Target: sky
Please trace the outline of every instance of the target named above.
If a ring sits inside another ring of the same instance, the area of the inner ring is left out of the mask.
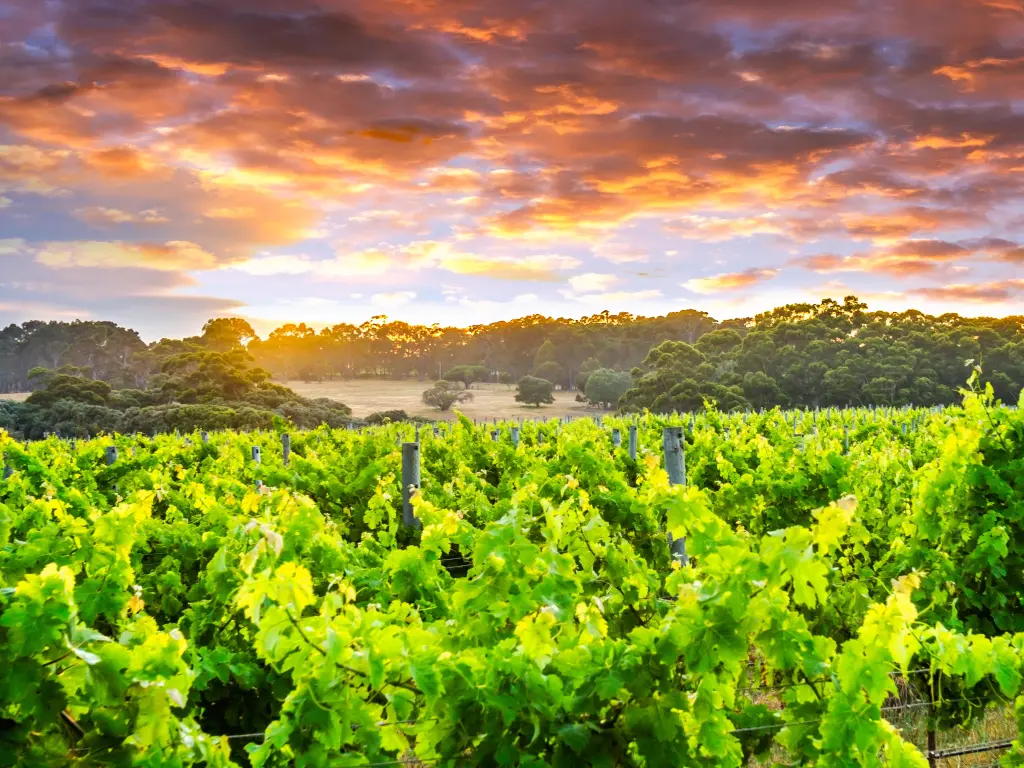
[[[379,314],[414,322],[466,325],[534,314],[577,318],[604,310],[652,315],[694,307],[721,319],[747,316],[787,303],[857,295],[873,308],[1001,316],[1024,311],[1024,0],[195,0],[0,0],[0,324],[36,319],[111,319],[151,338],[195,334],[210,317],[240,315],[263,333],[286,322],[357,323]]]

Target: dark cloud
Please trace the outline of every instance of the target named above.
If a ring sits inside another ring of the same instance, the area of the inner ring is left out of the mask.
[[[59,25],[59,35],[73,47],[97,50],[115,50],[140,56],[164,56],[195,63],[255,67],[296,67],[331,68],[341,72],[383,71],[409,77],[442,74],[454,64],[454,58],[438,44],[395,25],[370,29],[358,18],[342,11],[324,12],[311,3],[249,3],[208,0],[181,2],[166,0],[67,0]]]

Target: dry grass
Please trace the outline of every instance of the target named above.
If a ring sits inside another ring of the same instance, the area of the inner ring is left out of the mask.
[[[439,420],[455,418],[453,412],[444,413],[421,404],[422,393],[432,385],[432,381],[400,380],[356,380],[313,383],[294,381],[283,383],[305,397],[327,397],[349,405],[355,417],[364,417],[373,412],[396,409],[404,410],[411,415],[417,415]],[[603,413],[603,411],[575,401],[575,392],[554,392],[555,404],[538,408],[517,403],[514,399],[515,390],[501,384],[478,384],[472,388],[474,400],[457,406],[466,417],[478,419],[505,418],[545,418]]]
[[[27,398],[30,393],[24,392],[26,393],[0,393],[0,400],[18,401],[17,402],[23,401]]]

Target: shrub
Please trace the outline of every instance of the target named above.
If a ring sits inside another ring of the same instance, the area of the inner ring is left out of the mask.
[[[422,393],[422,402],[431,407],[437,408],[442,411],[447,411],[456,403],[470,401],[474,398],[471,392],[457,390],[451,381],[441,381]]]
[[[554,384],[548,380],[532,376],[526,376],[518,381],[515,401],[530,404],[538,407],[542,404],[550,404],[554,402],[553,392]]]

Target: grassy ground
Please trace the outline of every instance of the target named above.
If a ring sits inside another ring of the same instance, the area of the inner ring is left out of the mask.
[[[349,405],[355,417],[364,417],[375,411],[401,409],[412,415],[418,415],[433,419],[452,419],[454,415],[423,406],[421,399],[422,393],[433,384],[429,381],[356,380],[307,383],[298,381],[282,382],[305,397],[327,397]],[[601,413],[602,411],[575,401],[575,392],[554,392],[555,404],[538,408],[517,403],[514,399],[515,390],[501,384],[477,384],[472,389],[474,400],[457,406],[467,417],[478,419],[501,418],[547,418]]]
[[[361,418],[377,411],[401,409],[410,414],[438,420],[449,420],[455,417],[452,412],[443,413],[423,405],[421,400],[422,392],[433,384],[429,381],[403,380],[341,380],[330,382],[310,382],[292,381],[283,383],[305,397],[327,397],[341,402],[352,408],[354,417]],[[570,415],[598,414],[603,411],[575,401],[575,392],[554,392],[555,403],[538,408],[517,403],[514,399],[515,390],[500,384],[478,384],[473,387],[474,400],[457,406],[467,417],[476,419],[505,418],[555,418]],[[0,393],[0,400],[23,401],[29,393]]]

